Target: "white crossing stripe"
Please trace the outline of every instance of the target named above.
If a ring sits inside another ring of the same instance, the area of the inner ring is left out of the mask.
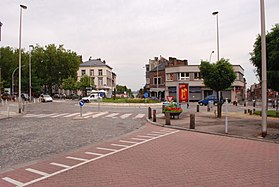
[[[104,115],[108,114],[108,112],[101,112],[96,114],[95,113],[92,117],[92,118],[96,118],[101,116]]]
[[[61,114],[56,115],[52,116],[49,117],[53,118],[59,117],[62,116],[70,114],[68,113],[63,113]]]
[[[115,116],[116,116],[120,113],[114,113],[110,114],[104,117],[108,118],[111,117],[111,118],[115,118]]]
[[[33,117],[42,118],[47,117],[58,114],[59,113],[53,113],[51,114],[39,114],[36,116]]]
[[[96,112],[88,112],[84,114],[82,114],[83,117],[88,116]]]
[[[97,156],[101,156],[105,154],[103,154],[91,152],[85,152],[85,154],[96,155]]]
[[[28,169],[24,169],[27,171],[38,174],[44,176],[50,175],[49,174],[41,171],[30,168],[26,168]]]
[[[128,114],[124,114],[119,117],[122,119],[124,119],[132,115],[132,113],[126,113]]]
[[[70,117],[80,114],[81,113],[72,113],[74,114],[70,114],[62,117],[67,117],[65,118]]]
[[[81,161],[88,161],[88,159],[80,158],[68,156],[68,157],[65,158]]]
[[[126,145],[114,144],[110,144],[114,146],[125,147],[129,147]]]
[[[157,117],[164,117],[166,115],[163,113],[159,113],[161,114],[157,114]]]
[[[152,136],[156,137],[162,134],[154,134],[150,133],[146,135],[151,136]]]
[[[149,139],[147,139],[135,138],[130,138],[134,140],[139,140],[144,141]]]
[[[138,137],[147,138],[155,138],[152,136],[147,136],[141,135],[137,135]]]
[[[11,183],[17,186],[22,186],[24,183],[18,181],[8,177],[3,177],[5,178],[1,178],[5,181]]]
[[[121,142],[126,143],[137,144],[138,142],[129,141],[123,140],[118,140]]]
[[[135,119],[142,118],[146,115],[144,114],[139,114],[132,119]]]
[[[165,134],[165,132],[152,131],[151,133],[161,134]]]
[[[113,151],[118,151],[115,149],[111,149],[107,148],[97,147],[96,149],[102,150]]]
[[[52,165],[59,166],[65,168],[69,168],[70,166],[58,163],[49,163]]]
[[[37,115],[35,114],[27,114],[22,117],[33,117]]]
[[[160,131],[168,133],[173,132],[174,132],[174,130],[164,129],[160,130]]]

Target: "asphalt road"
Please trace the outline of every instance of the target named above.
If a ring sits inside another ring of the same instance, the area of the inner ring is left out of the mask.
[[[87,104],[81,109],[85,118],[80,118],[80,107],[77,101],[66,100],[50,103],[38,103],[26,105],[25,110],[23,115],[16,116],[12,118],[1,120],[0,127],[0,173],[15,168],[20,167],[31,162],[36,162],[44,159],[51,155],[62,153],[82,147],[100,142],[117,137],[130,132],[141,127],[145,122],[147,108],[131,107],[120,107],[102,106],[100,107]]]

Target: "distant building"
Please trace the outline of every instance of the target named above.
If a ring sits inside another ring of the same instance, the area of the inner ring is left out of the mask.
[[[107,93],[107,97],[111,97],[113,91],[116,87],[116,75],[112,70],[110,66],[106,64],[106,61],[99,59],[101,58],[96,59],[92,59],[90,58],[89,60],[82,63],[80,65],[79,69],[77,73],[78,81],[80,80],[82,76],[87,75],[90,77],[91,84],[94,89],[99,90],[105,90]]]
[[[150,93],[150,97],[154,97],[166,99],[166,96],[172,96],[176,99],[177,92],[176,88],[179,83],[189,83],[189,101],[197,101],[202,99],[211,94],[217,94],[209,88],[205,87],[203,80],[200,75],[199,65],[188,65],[188,60],[180,60],[171,57],[167,60],[161,56],[160,59],[155,57],[154,60],[149,60],[149,64],[146,65],[146,82],[145,89]],[[245,99],[246,95],[246,82],[244,76],[244,69],[239,65],[233,65],[233,68],[237,76],[231,87],[226,90],[222,91],[222,97],[227,98],[231,101],[240,101]],[[157,81],[158,79],[158,85]]]
[[[252,85],[251,85],[247,92],[247,99],[250,100],[260,100],[261,102],[262,96],[262,88],[260,83],[256,84],[256,83]],[[278,96],[278,92],[275,91],[271,89],[267,89],[267,97],[270,99],[274,99]]]

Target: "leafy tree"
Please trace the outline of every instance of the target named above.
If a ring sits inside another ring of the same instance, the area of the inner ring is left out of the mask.
[[[87,75],[83,75],[80,80],[77,84],[77,89],[81,90],[83,91],[83,95],[86,95],[86,87],[90,87],[90,77]]]
[[[233,66],[228,62],[230,61],[223,58],[220,60],[216,62],[218,63],[210,63],[206,61],[202,61],[200,67],[199,67],[201,75],[204,81],[205,86],[206,86],[217,92],[217,98],[220,102],[220,98],[219,91],[225,90],[225,89],[229,88],[236,78],[236,75],[233,69]],[[221,118],[221,104],[219,101],[217,104],[218,117]]]
[[[128,93],[128,96],[132,96],[132,90],[128,88],[125,86],[120,85],[116,85],[116,93],[119,94],[123,94],[125,91],[127,95]]]
[[[63,79],[62,86],[63,89],[68,90],[76,90],[77,88],[77,82],[75,78],[73,77],[68,77],[67,79]]]
[[[278,82],[279,78],[279,24],[276,24],[271,30],[271,32],[268,32],[266,36],[266,41],[267,61],[267,87],[276,91],[279,91],[279,86]],[[252,63],[256,68],[256,70],[259,80],[261,80],[262,68],[261,69],[262,64],[261,43],[261,37],[259,34],[254,44],[254,47],[253,52],[250,53],[251,57],[250,60]]]

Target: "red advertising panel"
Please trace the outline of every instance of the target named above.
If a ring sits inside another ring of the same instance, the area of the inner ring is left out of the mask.
[[[179,92],[178,90],[179,96],[179,103],[188,102],[189,100],[189,91],[188,84],[184,83],[183,84],[179,84]]]

